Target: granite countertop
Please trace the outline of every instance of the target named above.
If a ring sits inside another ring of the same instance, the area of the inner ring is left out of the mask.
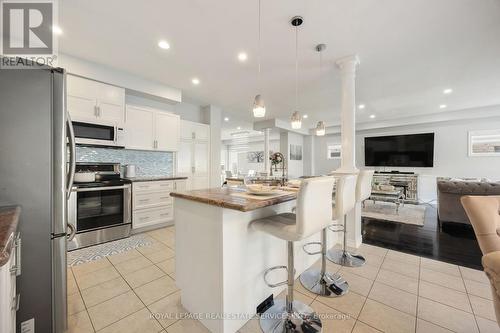
[[[133,182],[141,182],[152,181],[171,180],[181,180],[189,178],[187,177],[186,177],[166,176],[141,176],[137,177],[129,178],[124,178]]]
[[[214,188],[181,192],[173,192],[169,195],[173,197],[186,199],[221,207],[245,212],[261,208],[278,204],[296,199],[296,192],[292,192],[288,195],[270,198],[265,200],[250,199],[232,195],[234,193],[244,193],[246,190],[233,188],[223,187],[225,188]]]
[[[20,207],[14,206],[9,206],[7,207],[0,207],[0,267],[6,264],[9,260],[13,246],[14,239],[18,224],[20,212]]]

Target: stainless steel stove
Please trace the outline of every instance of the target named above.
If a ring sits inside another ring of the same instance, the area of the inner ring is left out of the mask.
[[[131,236],[131,185],[130,181],[120,178],[120,163],[76,163],[76,172],[95,172],[95,182],[75,183],[68,202],[68,221],[75,229],[76,235],[68,244],[68,251]]]

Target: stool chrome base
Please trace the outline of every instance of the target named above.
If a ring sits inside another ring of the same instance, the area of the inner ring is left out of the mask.
[[[326,257],[331,261],[342,266],[349,267],[359,267],[364,265],[366,261],[364,257],[360,255],[355,255],[343,250],[337,249],[331,249],[327,252]]]
[[[319,317],[310,306],[298,301],[293,301],[293,314],[287,314],[286,303],[284,300],[275,300],[275,304],[260,316],[260,326],[264,333],[313,333],[322,331],[322,324]]]
[[[347,293],[349,289],[348,283],[338,274],[332,274],[325,272],[322,276],[321,270],[313,268],[303,272],[300,276],[300,281],[304,288],[305,288],[313,293],[323,296],[330,297],[334,297],[341,296]]]

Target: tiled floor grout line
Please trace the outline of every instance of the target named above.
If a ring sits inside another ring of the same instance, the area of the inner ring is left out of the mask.
[[[366,297],[365,298],[359,314],[355,319],[351,332],[353,332],[358,321],[380,332],[380,330],[358,319],[359,318],[365,307],[375,283],[378,282],[385,285],[410,294],[414,294],[405,290],[398,288],[377,280],[386,259],[393,260],[405,264],[412,264],[400,258],[386,257],[391,250],[387,250],[383,256],[369,252],[369,254],[382,258],[382,261],[380,265],[368,265],[376,269],[376,273],[373,279],[367,277],[356,272],[355,270],[346,272],[353,274],[364,279],[368,279],[372,282]],[[422,263],[422,257],[418,256],[419,260],[418,267],[417,290],[417,300],[415,318],[415,331],[417,330],[419,317],[418,316],[418,311],[420,303],[420,297],[431,301],[460,311],[467,312],[452,305],[445,304],[422,296],[420,296],[420,286],[422,281],[463,294],[463,291],[458,290],[432,282],[421,279]],[[105,257],[112,265],[90,272],[83,275],[91,274],[106,268],[113,267],[118,273],[118,274],[125,282],[144,306],[144,307],[100,329],[101,330],[137,313],[145,308],[150,313],[152,313],[149,308],[125,279],[124,275],[115,266],[129,260],[127,260],[120,262],[115,265],[108,257]],[[166,276],[167,276],[175,281],[175,272],[171,273],[165,272],[159,265],[159,264],[171,259],[175,259],[175,255],[173,257],[162,260],[156,263],[154,262],[141,252],[137,251],[140,255],[137,258],[129,259],[130,260],[138,259],[142,256],[144,258],[163,273],[165,274],[160,277],[135,287],[135,289],[147,284],[158,280]],[[476,317],[491,321],[490,319],[475,315],[471,301],[471,295],[486,300],[491,301],[491,300],[481,296],[474,295],[469,293],[466,287],[465,288],[465,293],[469,302],[476,325],[476,326],[479,331],[479,326]],[[72,275],[76,283],[79,295],[86,309],[72,315],[75,315],[81,312],[86,311],[91,323],[94,333],[96,330],[88,312],[88,308],[83,298],[80,287],[72,269],[70,269]],[[344,311],[340,311],[329,305],[323,303],[318,295],[309,295],[295,289],[295,291],[302,295],[312,299],[311,304],[316,301],[317,301],[328,308],[345,314]],[[175,250],[158,238],[157,238],[149,234],[148,235],[155,242],[151,245],[160,244],[174,251],[175,254]],[[457,278],[459,277],[442,271],[427,267],[424,267],[428,270]],[[379,301],[369,299],[406,314],[407,313]],[[459,267],[460,277],[464,286],[465,286],[465,280],[459,265],[454,265]],[[165,298],[170,296],[176,292],[173,292],[157,300],[150,304],[151,305],[160,301]],[[166,328],[155,318],[156,321],[161,328],[160,332],[166,332]],[[392,273],[401,274],[400,272],[395,272],[389,269],[383,269]],[[450,330],[449,328],[430,322],[434,325]],[[478,283],[487,285],[481,281],[471,280]],[[168,327],[178,322],[179,319],[168,325]],[[141,268],[128,273],[127,274],[136,272],[144,268]],[[123,293],[104,301],[105,302],[123,294]],[[112,278],[111,280],[104,281],[96,285],[97,286],[103,283],[113,280]],[[337,273],[343,268],[340,266],[336,270]],[[91,308],[102,303],[102,302],[92,306]],[[401,275],[414,279],[404,274]],[[86,290],[95,286],[84,289]],[[363,295],[353,292],[354,293],[363,296]],[[405,253],[400,251],[394,251],[398,252]],[[157,252],[151,252],[152,254]]]
[[[122,318],[100,329],[102,330],[105,328],[110,326],[138,312],[143,310],[145,308],[151,314],[152,314],[148,307],[147,306],[135,291],[133,287],[128,283],[124,276],[116,267],[113,263],[111,263],[113,266],[117,271],[120,276],[130,288],[131,290],[134,294],[144,306],[144,308],[142,308]],[[157,319],[153,317],[158,324],[162,329],[163,331],[163,326]],[[151,261],[140,252],[138,251],[145,259],[149,261],[154,265]],[[108,300],[106,301],[108,301],[116,297],[116,296]],[[129,272],[131,273],[135,272],[134,270],[133,272]],[[137,271],[140,270],[139,268]],[[153,281],[148,282],[149,283]],[[152,280],[155,281],[157,280]],[[129,292],[128,290],[127,293]],[[169,295],[165,296],[166,297]]]
[[[470,307],[473,315],[474,321],[476,325],[478,332],[480,332],[480,329],[477,320],[476,315],[473,308],[472,303],[470,299],[470,294],[469,294],[466,286],[463,277],[461,270],[459,269],[460,274],[462,279],[462,283],[464,284],[464,288],[466,289],[467,298],[469,302]]]
[[[129,260],[125,260],[115,264],[107,257],[102,258],[101,260],[107,260],[110,264],[110,265],[82,275],[92,274],[98,271],[112,267],[116,270],[118,274],[129,287],[130,289],[129,291],[122,293],[102,302],[101,302],[90,307],[91,308],[98,305],[122,295],[132,291],[134,294],[144,306],[144,307],[106,326],[101,328],[100,331],[136,313],[145,309],[151,314],[151,311],[148,307],[137,294],[134,289],[127,281],[122,273],[118,270],[116,266],[124,262],[140,258],[141,256],[151,263],[151,265],[156,267],[165,274],[161,277],[148,282],[144,284],[150,283],[159,279],[166,275],[173,279],[170,275],[159,268],[153,261],[148,258],[141,252],[134,248],[140,256]],[[97,332],[91,317],[88,311],[89,308],[83,298],[81,292],[82,291],[74,274],[72,267],[69,267],[74,280],[76,285],[78,289],[78,293],[83,304],[86,309],[79,312],[80,313],[85,311],[90,321],[93,331]],[[160,322],[155,318],[155,320],[162,329],[158,332],[167,331]],[[172,248],[167,245],[159,240],[149,235],[153,239],[172,250]],[[89,289],[112,280],[114,279],[109,279],[98,284],[85,289]],[[133,273],[140,270],[139,269],[128,273]],[[164,296],[167,297],[174,293]],[[169,326],[173,325],[176,321]],[[71,314],[75,315],[78,313]],[[128,251],[122,252],[124,253]]]
[[[419,264],[418,276],[417,285],[417,300],[415,316],[415,332],[417,332],[418,327],[418,323],[419,315],[418,317],[419,311],[418,313],[419,308],[420,292],[420,284],[421,280],[420,278],[422,261],[420,257]]]
[[[91,308],[98,305],[113,299],[117,297],[132,291],[144,306],[144,307],[116,321],[111,323],[105,327],[101,328],[101,330],[114,324],[138,312],[143,310],[145,308],[151,313],[150,309],[148,307],[137,294],[134,289],[127,281],[122,273],[117,269],[116,265],[129,261],[138,259],[141,256],[151,263],[151,266],[157,267],[155,263],[154,263],[141,252],[137,250],[140,256],[127,260],[122,261],[116,264],[115,264],[106,257],[102,259],[108,260],[113,268],[117,271],[119,275],[129,287],[131,289],[127,291],[90,307]],[[141,285],[136,287],[137,288],[149,283],[153,282],[167,275],[171,278],[171,276],[164,272],[158,267],[165,275]],[[81,295],[80,287],[76,281],[83,303],[88,314],[88,309],[86,304]],[[88,315],[93,328],[95,333],[97,332],[92,321],[92,318]],[[109,268],[109,266],[89,273],[83,274],[85,275],[94,273],[103,269]],[[111,279],[96,285],[97,286],[103,283],[109,282],[114,279]],[[133,273],[143,269],[141,268],[128,273]],[[163,326],[155,319],[155,320],[163,330]],[[85,289],[89,289],[96,286],[93,286]],[[167,297],[171,295],[171,294],[164,296]]]
[[[384,256],[381,264],[378,268],[377,273],[372,281],[371,285],[366,297],[365,298],[363,304],[357,317],[356,316],[356,321],[352,329],[351,328],[351,333],[353,332],[355,327],[356,327],[356,322],[359,321],[370,327],[375,329],[379,331],[378,329],[360,320],[359,318],[365,306],[372,289],[373,289],[373,287],[381,269],[381,267],[387,255],[388,251],[387,251]]]
[[[78,289],[78,292],[85,308],[85,312],[86,312],[92,327],[93,331],[96,332],[96,329],[92,320],[89,313],[88,312],[88,308],[86,303],[82,295],[82,291],[74,273],[72,268],[71,267],[71,271],[76,284]],[[112,263],[108,260],[110,259],[104,258],[109,261],[112,266]]]

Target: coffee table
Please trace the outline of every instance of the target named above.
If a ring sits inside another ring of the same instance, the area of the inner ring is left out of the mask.
[[[375,205],[376,201],[391,202],[396,205],[396,213],[398,213],[400,205],[404,205],[405,196],[403,188],[398,188],[389,191],[377,190],[372,190],[371,194],[368,200],[372,200]],[[364,201],[363,204],[364,207]]]

